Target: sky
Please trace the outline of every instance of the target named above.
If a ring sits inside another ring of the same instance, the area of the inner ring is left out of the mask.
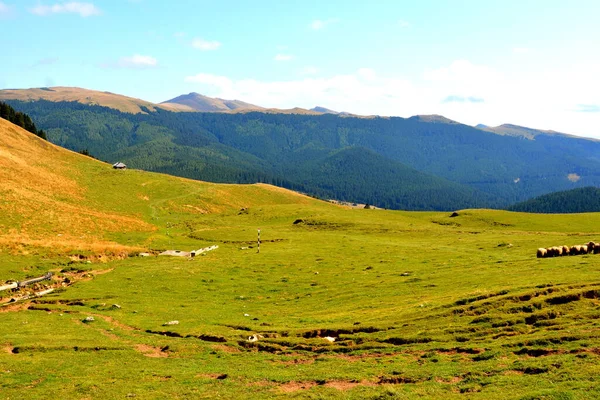
[[[505,123],[600,138],[600,2],[596,0],[411,1],[295,0],[214,1],[166,0],[0,0],[0,36],[4,38],[0,60],[0,89],[60,86],[72,86],[117,93],[158,103],[191,92],[228,99],[238,99],[265,107],[287,108],[320,106],[362,115],[409,116],[423,114],[439,114],[462,123],[495,126]]]

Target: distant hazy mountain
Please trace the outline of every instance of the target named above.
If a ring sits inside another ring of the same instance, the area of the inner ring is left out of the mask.
[[[409,118],[413,120],[421,122],[435,123],[448,124],[461,124],[457,122],[440,115],[433,114],[431,115],[417,115]]]
[[[339,114],[339,112],[323,107],[319,106],[317,106],[309,110],[311,111],[327,114]]]
[[[255,111],[262,110],[265,108],[238,100],[230,100],[208,97],[195,92],[193,92],[188,94],[179,96],[162,103],[162,105],[172,107],[184,111],[188,111],[190,110],[204,112],[227,112],[235,110],[251,110]]]
[[[585,187],[570,190],[552,193],[537,197],[511,206],[508,210],[533,213],[575,213],[600,212],[600,189],[596,187]]]
[[[482,124],[478,124],[476,128],[501,135],[513,136],[518,137],[522,137],[527,139],[534,140],[536,136],[543,135],[554,135],[572,137],[577,137],[575,136],[550,130],[542,130],[524,127],[516,125],[509,124],[505,124],[495,127],[490,127]]]

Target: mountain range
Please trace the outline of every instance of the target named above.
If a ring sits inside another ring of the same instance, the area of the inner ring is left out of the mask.
[[[267,109],[236,100],[214,99],[193,93],[158,104],[109,93],[70,88],[44,88],[28,90],[0,90],[0,99],[31,116],[52,142],[76,151],[85,150],[99,158],[111,162],[122,161],[132,167],[209,181],[245,183],[267,182],[317,196],[398,209],[423,210],[448,210],[461,208],[488,207],[500,208],[547,193],[580,187],[600,185],[600,142],[553,132],[508,125],[492,128],[467,126],[441,116],[387,117],[360,117],[332,112],[324,108],[283,110]]]

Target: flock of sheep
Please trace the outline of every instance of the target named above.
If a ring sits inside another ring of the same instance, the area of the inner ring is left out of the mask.
[[[584,245],[566,246],[556,246],[548,248],[539,248],[537,251],[537,258],[555,257],[562,256],[570,255],[591,254],[600,254],[600,243],[590,242]]]

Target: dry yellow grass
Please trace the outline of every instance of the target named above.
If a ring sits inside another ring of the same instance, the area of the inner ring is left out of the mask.
[[[265,184],[247,185],[217,184],[137,171],[115,171],[107,164],[54,145],[0,118],[0,250],[15,254],[26,254],[43,249],[47,253],[60,253],[80,251],[98,254],[117,254],[144,250],[143,246],[151,247],[165,238],[165,227],[178,223],[177,215],[186,216],[229,212],[247,208],[291,204],[308,204],[317,200],[300,194]]]
[[[119,251],[127,250],[117,243],[105,239],[105,235],[110,232],[153,231],[155,227],[145,222],[138,216],[96,209],[87,196],[88,189],[78,182],[77,163],[81,161],[82,156],[51,144],[0,118],[0,246],[13,250],[28,246],[65,249],[75,249]],[[86,158],[87,163],[102,165],[97,161]]]

